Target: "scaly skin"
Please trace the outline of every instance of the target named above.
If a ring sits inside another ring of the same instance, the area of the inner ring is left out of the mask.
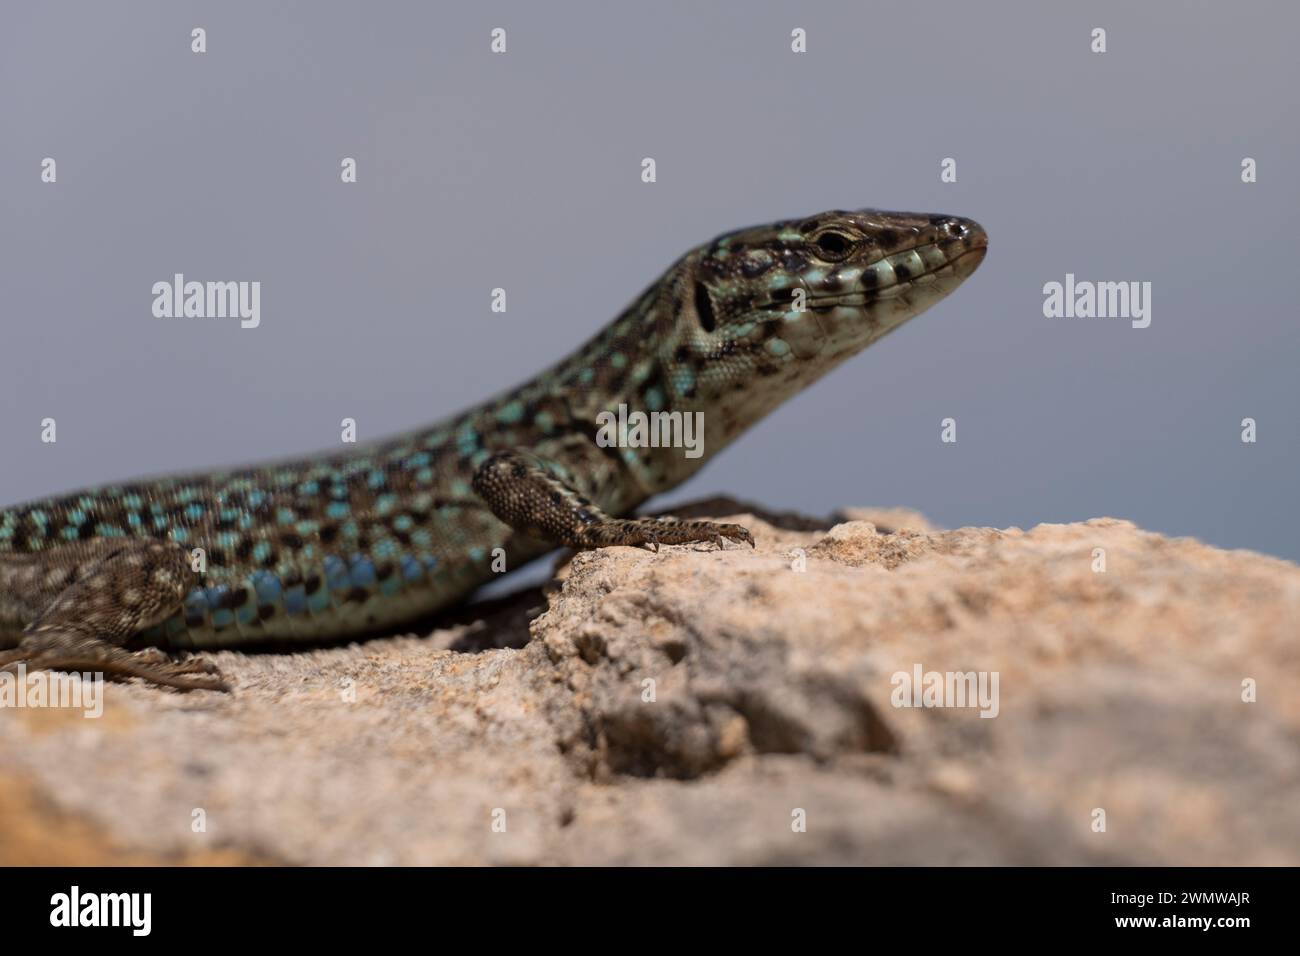
[[[197,658],[180,663],[140,649],[236,648],[270,641],[339,639],[402,624],[459,601],[493,577],[497,548],[511,569],[555,546],[588,547],[752,540],[744,527],[628,517],[647,498],[675,487],[773,408],[955,289],[983,260],[987,238],[977,223],[952,217],[865,211],[828,213],[729,233],[687,253],[607,327],[576,352],[532,380],[447,421],[356,449],[264,466],[109,485],[0,510],[0,631],[16,649],[0,654],[0,666],[85,668],[187,689],[225,687],[210,665]],[[623,404],[632,410],[704,414],[704,455],[692,459],[680,448],[612,448],[597,443],[597,415]],[[205,551],[206,570],[193,571],[192,548]]]

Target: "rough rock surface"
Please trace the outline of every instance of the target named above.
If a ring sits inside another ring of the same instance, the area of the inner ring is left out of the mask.
[[[730,514],[714,502],[713,514],[753,529],[758,548],[611,549],[572,556],[553,585],[442,618],[427,638],[401,637],[293,654],[213,655],[237,687],[233,695],[178,694],[136,685],[109,685],[103,718],[68,710],[0,709],[0,863],[651,864],[869,863],[874,864],[1300,864],[1300,650],[1300,568],[1282,560],[1162,537],[1113,518],[1021,529],[936,531],[911,512],[850,510],[832,527],[795,515]],[[894,707],[900,678],[921,671],[997,674],[996,717],[969,707]]]

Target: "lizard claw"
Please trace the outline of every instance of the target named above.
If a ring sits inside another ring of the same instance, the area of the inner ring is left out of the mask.
[[[748,543],[753,548],[757,548],[752,535],[744,526],[733,524],[721,524],[716,526],[718,532],[717,539],[721,549],[723,538],[735,541]]]

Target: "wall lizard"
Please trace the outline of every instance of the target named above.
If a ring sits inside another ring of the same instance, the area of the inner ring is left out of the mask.
[[[865,210],[837,211],[727,233],[686,253],[596,337],[534,379],[445,421],[349,450],[272,464],[106,485],[0,509],[0,668],[59,668],[138,678],[181,689],[229,689],[209,660],[174,652],[347,638],[403,624],[455,603],[494,577],[494,556],[512,569],[558,545],[581,548],[754,541],[741,525],[630,516],[645,499],[675,487],[777,405],[954,290],[983,261],[988,239],[979,224],[958,217]],[[601,447],[596,415],[621,405],[647,412],[704,413],[704,454],[693,459],[674,447]]]

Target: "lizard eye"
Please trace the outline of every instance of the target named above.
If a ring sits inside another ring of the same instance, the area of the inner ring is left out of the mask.
[[[818,256],[829,261],[838,261],[848,256],[854,245],[852,238],[836,231],[827,231],[816,237],[813,241]]]

